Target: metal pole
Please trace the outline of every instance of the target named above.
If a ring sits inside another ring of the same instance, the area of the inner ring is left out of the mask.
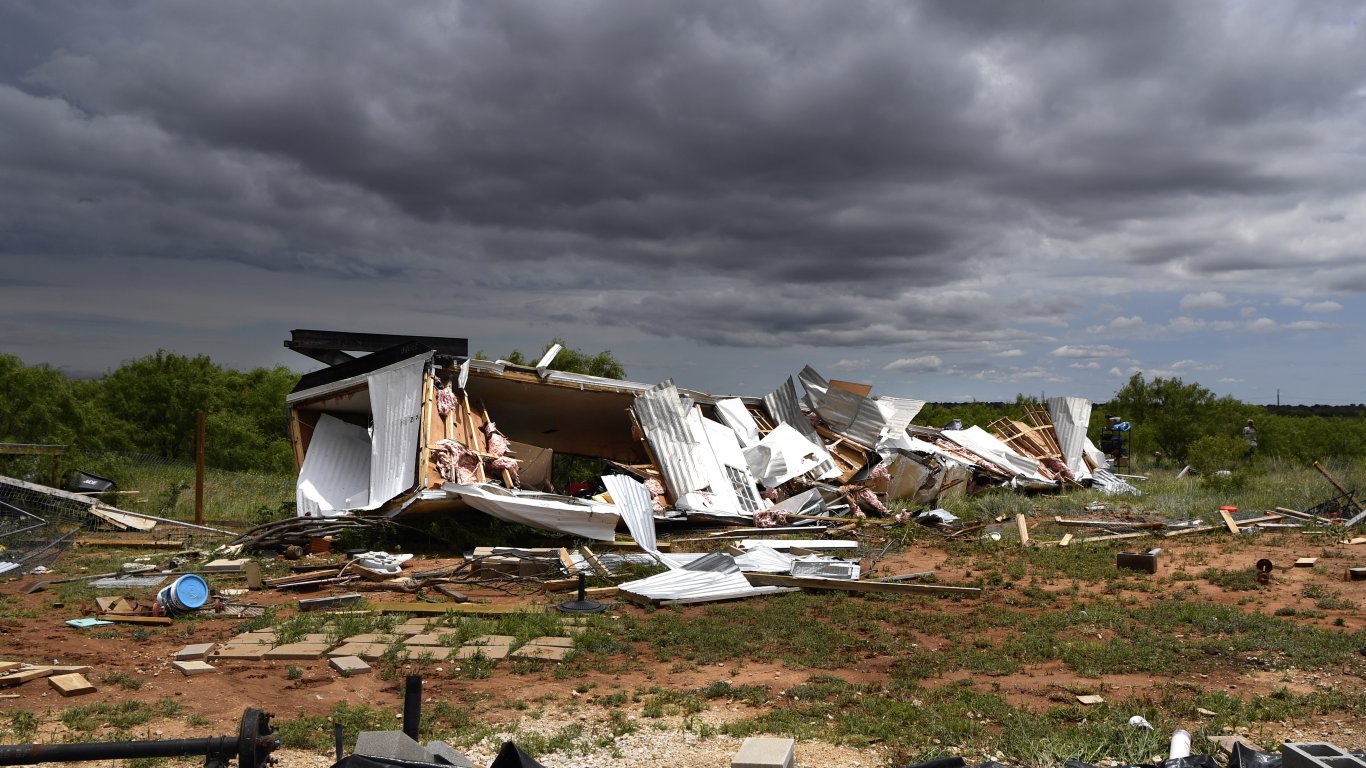
[[[204,476],[205,430],[205,413],[202,409],[197,412],[196,435],[196,482],[195,505],[195,524],[203,526]]]
[[[421,675],[407,675],[406,680],[403,714],[403,732],[416,742],[419,738],[421,712],[422,680]]]
[[[195,755],[216,755],[235,756],[238,751],[239,740],[235,737],[214,737],[210,738],[148,741],[57,744],[0,745],[0,766],[22,765],[45,762],[63,762],[137,758],[171,757]]]

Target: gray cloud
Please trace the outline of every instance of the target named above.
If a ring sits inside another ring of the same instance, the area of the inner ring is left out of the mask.
[[[1227,306],[1210,297],[1366,291],[1366,237],[1349,223],[1366,213],[1366,147],[1355,137],[1366,114],[1362,12],[1350,2],[1255,6],[1232,2],[956,3],[506,2],[339,3],[307,0],[271,7],[133,0],[127,3],[7,2],[0,13],[0,250],[0,286],[22,287],[26,262],[57,260],[74,272],[123,259],[244,266],[307,308],[348,301],[394,319],[401,286],[444,287],[445,303],[423,322],[515,313],[524,330],[576,326],[698,344],[757,348],[896,347],[892,355],[850,351],[832,360],[940,360],[947,372],[963,357],[1113,350],[1111,334],[1136,332],[1139,318]],[[1308,303],[1306,311],[1344,305],[1340,326],[1267,317],[1232,327],[1324,332],[1358,323],[1351,301]],[[1226,330],[1187,319],[1178,329],[1196,335]],[[1109,306],[1085,325],[1074,317],[1099,302]],[[1048,379],[1026,367],[992,376]],[[318,278],[327,277],[329,295],[310,295]]]

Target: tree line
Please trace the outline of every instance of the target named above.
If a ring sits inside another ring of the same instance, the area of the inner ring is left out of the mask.
[[[163,351],[127,362],[96,379],[70,379],[51,365],[27,365],[13,355],[0,355],[0,442],[66,444],[75,452],[131,452],[182,460],[193,459],[197,411],[206,412],[206,463],[220,469],[283,473],[295,470],[287,435],[285,397],[295,386],[300,375],[283,366],[239,371],[217,365],[207,355],[187,356]],[[1246,446],[1240,432],[1248,419],[1255,420],[1260,454],[1306,463],[1325,458],[1366,457],[1366,423],[1361,406],[1273,407],[1250,405],[1177,378],[1148,378],[1135,373],[1108,402],[1095,404],[1089,436],[1097,443],[1108,414],[1132,423],[1129,448],[1140,465],[1156,460],[1213,466],[1242,456]],[[1019,394],[1013,403],[930,403],[915,423],[940,427],[955,419],[985,428],[999,417],[1022,419],[1026,407],[1039,401]],[[567,347],[552,363],[554,369],[624,379],[626,368],[607,351],[591,354]],[[506,358],[513,362],[528,362],[516,349]]]

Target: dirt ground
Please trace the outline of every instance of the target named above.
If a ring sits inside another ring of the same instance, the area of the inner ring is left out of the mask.
[[[97,701],[150,700],[170,697],[181,704],[181,717],[147,724],[145,738],[179,738],[234,734],[245,707],[261,707],[281,718],[327,714],[336,702],[364,703],[396,712],[401,712],[402,681],[373,674],[344,677],[332,671],[325,661],[221,661],[214,673],[187,679],[171,667],[172,654],[185,644],[223,641],[238,633],[241,619],[218,618],[164,629],[132,643],[126,630],[104,639],[62,623],[85,612],[85,606],[52,607],[53,592],[22,593],[35,576],[0,583],[0,595],[7,596],[6,615],[35,611],[37,618],[0,618],[0,660],[91,666],[90,678],[98,692],[65,700],[42,679],[0,691],[0,713],[22,708],[41,714]],[[805,682],[814,671],[772,662],[695,667],[676,673],[664,664],[652,670],[557,679],[548,670],[538,675],[511,674],[500,664],[487,679],[450,679],[438,673],[424,681],[425,701],[482,702],[480,715],[486,722],[549,729],[577,719],[590,727],[600,727],[605,707],[561,707],[582,695],[574,689],[595,684],[601,689],[657,685],[675,689],[698,688],[723,677],[736,686],[759,683],[780,691]],[[1163,541],[1158,578],[1180,569],[1250,569],[1263,557],[1277,564],[1271,584],[1255,593],[1228,591],[1198,579],[1199,599],[1270,613],[1281,607],[1304,608],[1304,585],[1320,582],[1360,605],[1366,605],[1366,581],[1344,581],[1344,567],[1366,564],[1366,546],[1346,546],[1322,537],[1253,539],[1230,546],[1227,535],[1194,535]],[[1326,671],[1266,670],[1237,666],[1215,673],[1160,679],[1126,674],[1084,679],[1055,662],[1027,667],[1018,673],[972,680],[972,685],[1005,697],[1014,706],[1038,711],[1057,704],[1059,692],[1088,686],[1106,691],[1107,698],[1121,700],[1162,682],[1181,681],[1243,697],[1266,696],[1283,687],[1300,694],[1341,685],[1361,686],[1361,679]],[[681,734],[681,728],[649,728],[619,739],[617,755],[565,758],[547,765],[725,765],[740,741],[716,735],[703,750],[694,734]],[[1366,745],[1366,713],[1344,713],[1315,722],[1282,723],[1260,736],[1299,740],[1327,740],[1352,749]],[[878,564],[882,574],[943,569],[952,556],[940,543],[918,543]],[[802,743],[799,764],[880,765],[886,759],[880,752]],[[897,654],[870,655],[857,666],[834,671],[851,682],[884,682],[898,659]],[[1366,626],[1361,610],[1346,610],[1298,620],[1318,626],[1353,631]],[[953,615],[991,609],[1001,597],[989,587],[980,599],[938,602],[935,609]],[[700,717],[709,724],[754,715],[754,711],[717,698]],[[1347,555],[1327,562],[1332,568],[1291,568],[1296,558],[1317,555],[1332,546]],[[252,603],[292,605],[299,595],[265,589],[251,594]],[[98,681],[108,673],[123,673],[142,682],[136,691]],[[476,765],[487,764],[493,753],[487,745],[454,745],[468,751]],[[1125,597],[1141,604],[1166,599],[1163,590],[1125,592]],[[327,765],[325,757],[290,753],[285,765]],[[652,738],[679,740],[668,749],[648,744],[633,753],[631,743]],[[49,716],[38,740],[62,740],[60,729]],[[532,714],[510,703],[534,697],[549,702]],[[961,670],[925,682],[934,686],[973,677]],[[470,594],[477,601],[526,601],[493,592]],[[695,764],[678,759],[680,748],[708,753]],[[942,638],[922,637],[922,651],[947,646]],[[971,574],[960,567],[940,579],[955,584]],[[617,615],[644,614],[642,609],[625,603],[612,611]],[[302,678],[286,679],[289,665],[302,669]],[[65,576],[59,560],[49,578]],[[201,725],[189,726],[186,715],[193,714]],[[381,599],[412,599],[399,594]]]

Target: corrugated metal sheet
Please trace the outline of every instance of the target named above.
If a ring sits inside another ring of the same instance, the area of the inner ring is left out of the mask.
[[[366,428],[348,423],[324,413],[316,425],[297,481],[296,492],[296,507],[298,516],[333,516],[346,510],[364,507],[369,501],[371,442]]]
[[[824,449],[824,443],[801,410],[797,397],[795,383],[791,376],[781,386],[763,398],[765,409],[773,420],[778,423],[784,423],[794,428],[814,444],[821,447],[823,460],[809,475],[813,480],[839,474],[835,464]]]
[[[631,407],[648,440],[667,486],[677,500],[689,493],[706,488],[709,481],[705,470],[698,460],[696,443],[687,424],[688,414],[681,405],[677,390],[671,381],[667,381],[638,395]]]
[[[366,508],[375,508],[417,485],[417,466],[423,402],[423,372],[430,355],[423,355],[411,359],[398,367],[373,374],[368,379],[373,425],[370,472],[370,503]]]
[[[1080,397],[1056,397],[1047,399],[1047,405],[1065,462],[1077,480],[1084,480],[1091,476],[1083,457],[1092,405],[1088,399]]]
[[[847,391],[831,388],[826,380],[810,366],[806,366],[799,375],[809,405],[826,423],[831,430],[865,446],[871,448],[875,446],[888,422],[887,416],[874,400]]]
[[[906,432],[907,428],[923,408],[927,401],[917,399],[888,397],[884,396],[877,399],[879,406],[885,409],[890,405],[892,410],[888,420],[886,431],[888,437],[897,437]]]
[[[812,442],[790,425],[780,423],[760,441],[745,450],[744,455],[753,476],[767,488],[775,488],[791,479],[805,474],[817,468],[825,454],[823,447]]]
[[[625,521],[633,539],[647,552],[654,553],[658,550],[653,514],[653,499],[646,486],[633,478],[622,475],[608,475],[601,478],[621,517]]]
[[[619,584],[618,589],[653,600],[662,601],[678,600],[703,601],[710,599],[728,599],[766,594],[785,590],[772,587],[754,587],[745,578],[732,558],[727,566],[712,555],[707,555],[683,567],[643,579]],[[721,566],[723,570],[693,570],[714,568]]]

